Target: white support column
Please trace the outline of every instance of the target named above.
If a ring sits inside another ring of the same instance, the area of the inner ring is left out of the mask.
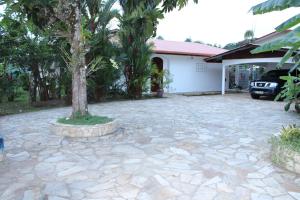
[[[240,70],[240,66],[238,65],[236,65],[234,66],[235,70],[235,84],[238,85],[239,85],[239,80]]]
[[[222,95],[225,95],[226,83],[226,66],[223,62],[222,69]]]

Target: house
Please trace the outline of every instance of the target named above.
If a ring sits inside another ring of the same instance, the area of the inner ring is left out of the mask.
[[[171,93],[196,93],[219,92],[225,93],[229,88],[229,81],[230,79],[229,72],[232,67],[238,68],[242,65],[246,65],[250,68],[254,68],[259,66],[264,67],[268,71],[276,68],[277,64],[288,50],[289,49],[281,49],[276,51],[253,54],[250,52],[254,49],[267,42],[275,40],[289,33],[289,31],[280,33],[274,32],[242,45],[241,47],[234,49],[228,51],[224,49],[213,47],[203,44],[188,42],[178,42],[162,40],[154,40],[154,53],[152,57],[152,63],[156,64],[161,69],[168,70],[172,77],[172,83],[165,87],[166,92]],[[293,62],[290,58],[284,67],[289,68],[292,66]],[[236,70],[235,79],[238,79],[241,75],[241,71]],[[152,87],[152,92],[155,92],[156,87]]]
[[[158,68],[168,70],[171,75],[172,81],[165,89],[168,93],[189,93],[210,92],[214,92],[221,91],[222,69],[222,64],[218,63],[208,63],[203,59],[213,56],[226,52],[226,50],[210,46],[204,44],[188,42],[180,42],[161,40],[153,40],[154,48],[154,53],[152,57],[152,63],[156,64]],[[157,87],[152,87],[152,92],[156,92]]]

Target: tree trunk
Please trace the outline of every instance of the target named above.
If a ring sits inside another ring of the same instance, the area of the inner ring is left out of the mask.
[[[80,5],[80,1],[78,0],[76,1],[75,14],[75,19],[73,37],[71,42],[72,64],[72,117],[75,117],[79,115],[83,116],[88,114],[87,98],[86,75],[85,61],[84,46],[81,35],[81,20]]]
[[[77,68],[73,70],[72,79],[72,116],[74,117],[80,115],[84,115],[88,114],[87,99],[86,80],[86,72],[85,68]]]
[[[33,82],[31,92],[32,90],[31,97],[31,103],[34,102],[35,102],[38,100],[36,99],[37,95],[38,81],[40,74],[39,70],[38,65],[37,63],[33,63],[31,67],[32,71],[33,78]]]

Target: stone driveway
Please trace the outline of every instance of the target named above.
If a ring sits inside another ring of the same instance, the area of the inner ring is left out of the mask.
[[[113,135],[100,138],[78,139],[62,138],[51,133],[49,123],[59,117],[66,116],[70,113],[70,107],[4,117],[0,117],[0,132],[6,140],[6,160],[0,164],[0,200],[39,199],[59,200],[70,199],[95,199],[104,200],[108,199],[121,200],[127,199],[150,200],[209,200],[244,199],[281,200],[300,199],[300,176],[280,169],[271,164],[269,152],[270,148],[268,141],[271,135],[279,131],[282,125],[299,123],[300,117],[292,112],[287,113],[282,110],[283,103],[250,99],[247,95],[233,94],[235,95],[194,97],[174,96],[168,98],[147,100],[114,102],[91,105],[90,110],[92,114],[104,115],[118,119],[121,127],[119,131]]]

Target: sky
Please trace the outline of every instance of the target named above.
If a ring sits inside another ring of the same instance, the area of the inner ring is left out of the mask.
[[[264,1],[265,0],[199,0],[198,4],[194,4],[191,0],[186,7],[179,11],[173,11],[165,15],[165,19],[161,20],[158,27],[157,36],[162,36],[165,40],[182,41],[189,37],[194,41],[200,40],[206,43],[225,45],[232,42],[237,42],[243,40],[244,34],[247,30],[254,30],[255,37],[259,37],[267,34],[273,32],[275,27],[291,17],[299,13],[300,9],[288,9],[284,11],[270,13],[268,14],[253,16],[249,10],[255,5]]]
[[[165,14],[165,18],[160,21],[157,32],[157,36],[161,36],[166,40],[183,41],[187,38],[190,38],[194,41],[200,41],[212,44],[218,44],[222,46],[232,42],[237,42],[243,40],[244,34],[247,30],[253,30],[256,38],[267,34],[273,32],[275,27],[291,17],[299,13],[300,9],[298,8],[293,8],[278,12],[274,12],[266,14],[254,16],[249,12],[252,6],[253,6],[266,0],[199,0],[198,4],[194,4],[192,0],[190,0],[187,6],[179,11],[175,10],[169,13]],[[0,6],[0,14],[4,8]]]

